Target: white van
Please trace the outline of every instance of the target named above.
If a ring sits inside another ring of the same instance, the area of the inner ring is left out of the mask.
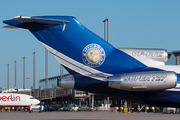
[[[32,105],[29,107],[29,111],[30,113],[36,111],[40,112],[44,110],[44,106],[43,105],[39,106],[41,105]]]

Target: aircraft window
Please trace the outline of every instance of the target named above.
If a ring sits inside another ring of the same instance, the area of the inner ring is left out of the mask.
[[[36,99],[34,97],[30,97],[30,99]]]

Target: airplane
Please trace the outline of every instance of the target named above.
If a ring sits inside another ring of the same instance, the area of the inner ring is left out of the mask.
[[[12,93],[0,93],[0,107],[29,107],[31,105],[36,105],[40,103],[40,101],[36,99],[32,96],[24,94]]]
[[[113,46],[92,32],[80,23],[75,17],[71,16],[34,16],[30,17],[22,16],[16,16],[9,20],[2,21],[4,23],[9,25],[3,27],[5,28],[21,28],[28,29],[42,44],[63,66],[72,76],[63,78],[57,82],[60,87],[75,89],[108,96],[118,98],[122,100],[127,100],[135,102],[141,102],[146,104],[155,105],[176,107],[180,107],[180,66],[172,65],[165,65],[165,63],[168,59],[168,55],[166,49],[149,49],[127,48],[117,48]]]

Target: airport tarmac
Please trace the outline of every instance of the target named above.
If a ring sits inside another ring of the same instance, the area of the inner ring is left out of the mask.
[[[153,113],[122,113],[116,112],[118,113],[110,112],[58,112],[40,112],[42,113],[35,112],[31,113],[22,111],[10,111],[12,112],[8,112],[0,113],[0,120],[177,120],[180,118],[180,114],[171,114]]]

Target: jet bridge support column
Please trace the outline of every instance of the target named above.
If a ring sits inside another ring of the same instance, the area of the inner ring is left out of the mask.
[[[81,107],[81,100],[79,100],[79,107]]]
[[[138,102],[138,112],[140,112],[140,104]]]
[[[104,98],[104,103],[103,101],[104,105],[108,103],[107,102],[105,95]]]
[[[92,109],[94,109],[94,95],[92,95]]]
[[[63,97],[62,95],[62,104],[64,104]]]
[[[107,104],[109,104],[109,97],[107,97]]]
[[[89,108],[93,107],[91,105],[91,93],[88,93],[89,101]]]

